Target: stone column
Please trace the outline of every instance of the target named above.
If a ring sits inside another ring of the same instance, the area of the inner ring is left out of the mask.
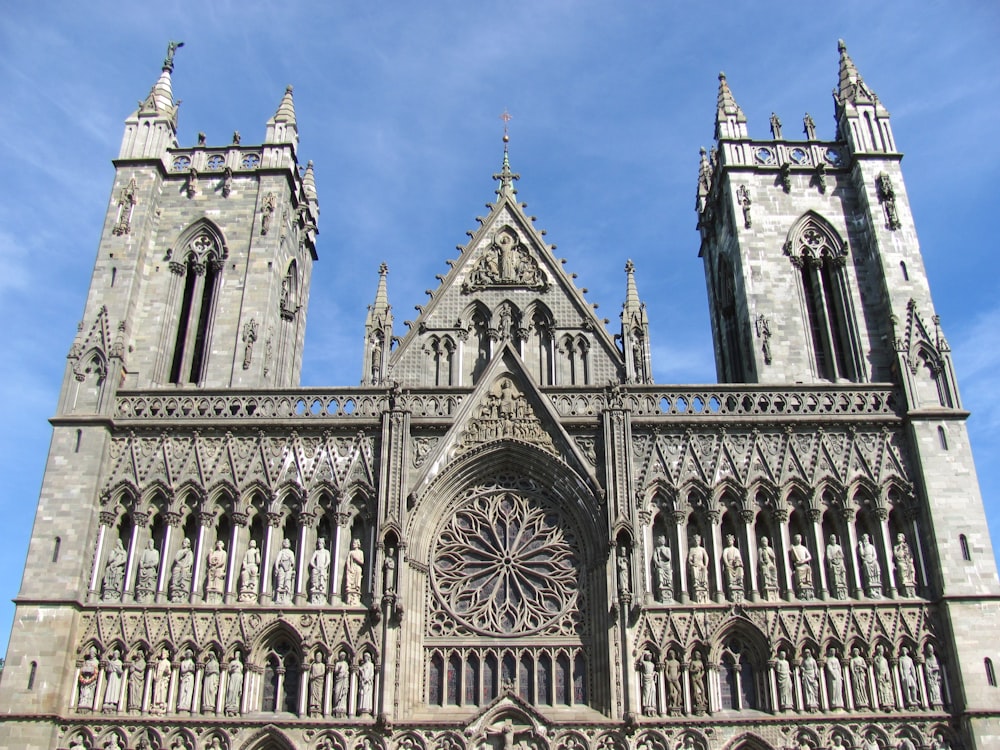
[[[790,600],[794,597],[794,588],[792,584],[791,567],[789,556],[789,550],[791,545],[788,526],[789,512],[788,507],[782,506],[773,510],[772,515],[774,522],[777,526],[779,532],[774,540],[776,562],[779,566],[779,584],[784,583],[784,589],[780,595]]]
[[[196,662],[196,667],[191,706],[191,715],[197,715],[201,713],[202,705],[202,688],[205,663],[199,658]]]
[[[678,573],[679,587],[675,595],[678,602],[683,603],[689,602],[689,597],[687,593],[687,571],[686,567],[687,549],[687,513],[680,511],[673,511],[673,519],[676,526],[677,540],[677,558],[674,562],[675,569]]]
[[[829,589],[827,579],[825,548],[823,541],[823,533],[821,521],[822,515],[821,511],[817,508],[808,508],[807,513],[808,517],[812,524],[814,546],[816,550],[815,561],[816,559],[819,574],[820,588],[820,598],[826,600],[830,598]]]
[[[280,524],[282,519],[280,513],[268,512],[267,517],[268,524],[265,533],[260,572],[261,578],[259,589],[260,593],[259,598],[260,603],[270,603],[272,596],[273,577],[271,567],[274,556],[274,542],[275,530]]]
[[[828,691],[826,669],[826,659],[821,652],[817,657],[817,675],[819,691],[819,711],[830,711],[830,706]]]
[[[779,714],[782,710],[779,698],[775,666],[777,661],[773,658],[768,660],[768,683],[772,713]]]
[[[99,515],[100,524],[94,558],[90,583],[88,593],[88,600],[92,600],[99,596],[99,590],[98,585],[100,578],[101,570],[103,563],[104,547],[108,529],[114,524],[117,519],[117,514],[110,511],[101,511]]]
[[[201,579],[205,565],[206,549],[205,539],[207,528],[214,527],[215,519],[214,513],[208,512],[199,512],[198,517],[199,524],[197,538],[194,551],[194,560],[191,584],[190,601],[194,603],[202,602],[203,598],[204,583]]]
[[[853,583],[853,588],[850,594],[853,598],[859,599],[863,598],[863,588],[860,575],[860,564],[857,556],[858,552],[858,542],[855,524],[856,510],[850,507],[845,507],[840,511],[849,535],[847,542],[849,554],[845,554],[846,562],[850,563],[848,574],[851,580],[847,583]]]
[[[240,573],[240,539],[243,534],[242,529],[247,528],[249,520],[248,513],[233,512],[231,516],[233,524],[228,555],[228,564],[225,581],[224,596],[224,603],[229,604],[238,598],[238,592],[235,591]]]
[[[299,543],[297,567],[293,598],[294,604],[300,606],[307,601],[306,587],[308,576],[308,568],[307,549],[315,545],[315,534],[314,530],[317,523],[317,517],[314,513],[304,512],[299,514]]]
[[[917,516],[917,511],[913,510],[909,518],[911,525],[915,547],[916,566],[919,573],[918,579],[916,583],[916,587],[915,595],[919,595],[922,585],[928,597],[931,586],[931,581],[928,576],[925,564],[925,556],[922,546],[920,529]]]
[[[880,523],[879,525],[881,541],[880,545],[884,555],[885,564],[884,564],[886,580],[888,584],[888,588],[886,593],[889,598],[896,598],[895,570],[893,560],[891,540],[891,536],[888,525],[888,509],[881,507],[877,507],[874,512]]]
[[[706,542],[710,542],[709,558],[711,567],[709,574],[710,580],[715,579],[715,591],[714,600],[719,603],[725,602],[726,598],[725,590],[722,582],[721,563],[722,546],[720,521],[721,517],[720,511],[716,509],[706,511],[706,520],[710,523],[711,531],[709,538]],[[713,598],[709,593],[710,600]]]
[[[745,508],[739,511],[742,525],[739,531],[739,543],[742,548],[741,552],[745,551],[744,558],[745,564],[748,569],[749,580],[750,600],[755,602],[760,600],[760,594],[758,585],[757,568],[758,561],[756,547],[756,540],[754,531],[755,511],[749,508]],[[739,675],[737,681],[739,685]]]
[[[299,694],[297,702],[298,708],[297,714],[301,717],[308,717],[309,713],[308,707],[309,673],[309,664],[304,659],[301,667],[301,671],[299,689]]]
[[[690,685],[687,661],[681,661],[681,673],[680,677],[682,692],[683,710],[686,715],[692,715],[693,711],[691,689]]]
[[[181,526],[182,518],[180,514],[175,512],[166,512],[165,517],[166,525],[164,529],[164,539],[160,554],[160,568],[155,599],[156,603],[163,603],[166,593],[167,580],[172,560],[172,548],[173,540]]]
[[[122,602],[132,601],[132,591],[135,575],[136,558],[140,553],[140,530],[148,525],[149,514],[132,511],[133,526],[126,563],[122,594]]]
[[[721,710],[720,664],[715,663],[707,664],[706,674],[708,685],[707,696],[707,713],[712,713]]]

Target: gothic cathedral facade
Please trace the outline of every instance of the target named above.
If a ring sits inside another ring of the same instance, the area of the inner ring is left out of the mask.
[[[653,383],[649,323],[629,261],[620,333],[611,336],[519,203],[505,144],[495,201],[405,335],[394,324],[383,266],[368,315],[359,387],[301,388],[299,382],[312,264],[316,261],[319,208],[313,165],[301,167],[292,89],[286,91],[261,143],[178,147],[172,81],[174,44],[149,95],[127,121],[82,324],[70,349],[0,693],[0,745],[12,748],[247,750],[764,750],[768,748],[988,748],[1000,745],[1000,692],[993,662],[1000,588],[949,349],[931,300],[889,116],[840,43],[836,141],[820,141],[807,115],[804,141],[785,138],[775,116],[768,140],[754,140],[724,75],[720,75],[714,148],[701,156],[696,208],[719,382],[709,387]]]

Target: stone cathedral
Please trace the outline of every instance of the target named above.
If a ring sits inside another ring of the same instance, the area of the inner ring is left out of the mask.
[[[701,154],[695,203],[719,385],[656,385],[651,376],[649,324],[633,266],[625,257],[620,331],[609,333],[519,201],[506,143],[489,210],[405,332],[393,316],[383,265],[366,321],[358,387],[302,388],[299,383],[312,265],[317,261],[319,205],[313,162],[302,167],[292,89],[286,91],[260,143],[177,145],[173,44],[150,94],[127,119],[88,298],[69,353],[0,695],[0,746],[44,750],[843,750],[983,749],[1000,746],[1000,692],[995,663],[1000,587],[948,344],[931,300],[888,110],[863,80],[842,42],[834,97],[837,139],[820,141],[807,114],[803,139],[787,138],[774,115],[769,139],[754,140],[725,76],[720,74],[713,149]]]

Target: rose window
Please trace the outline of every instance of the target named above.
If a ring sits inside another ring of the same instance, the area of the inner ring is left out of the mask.
[[[440,600],[455,618],[474,630],[495,635],[525,634],[540,630],[562,616],[576,604],[579,572],[574,540],[564,520],[552,509],[512,491],[496,489],[470,498],[463,503],[439,531],[433,555],[433,582]]]

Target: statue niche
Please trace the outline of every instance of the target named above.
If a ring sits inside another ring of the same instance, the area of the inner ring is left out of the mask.
[[[495,235],[488,246],[468,274],[462,288],[463,292],[467,293],[491,287],[515,287],[543,291],[548,287],[547,278],[527,248],[520,240],[512,227],[504,226]]]

